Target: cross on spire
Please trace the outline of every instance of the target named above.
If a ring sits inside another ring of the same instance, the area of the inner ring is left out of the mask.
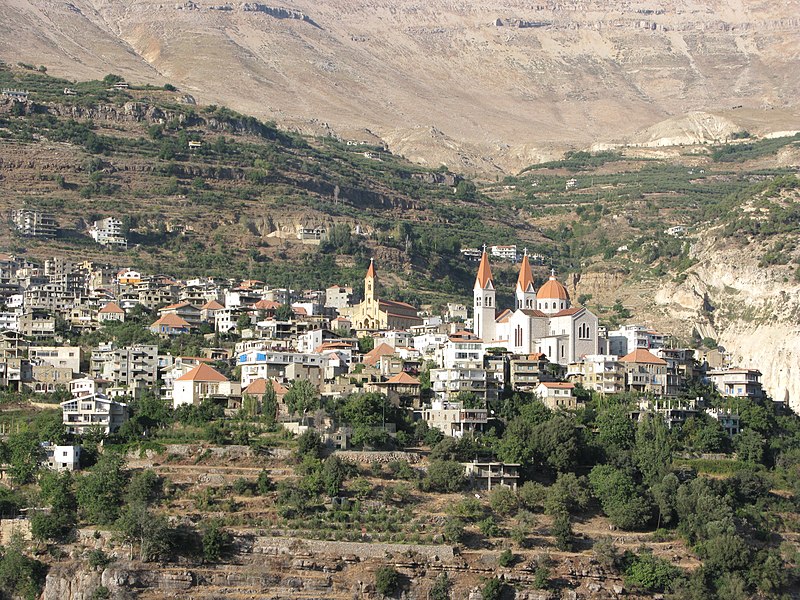
[[[487,246],[485,242],[483,245],[483,252],[485,253],[487,249]]]
[[[551,277],[555,278],[555,272],[554,268],[551,268]]]

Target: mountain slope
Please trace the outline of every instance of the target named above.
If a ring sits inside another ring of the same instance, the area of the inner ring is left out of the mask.
[[[161,83],[168,80],[205,102],[217,102],[315,134],[332,129],[346,138],[385,139],[396,150],[434,167],[443,162],[454,169],[488,172],[496,168],[515,169],[559,154],[568,147],[588,147],[592,142],[636,141],[638,131],[693,110],[726,111],[739,106],[763,126],[754,132],[797,128],[800,81],[793,75],[800,46],[799,2],[717,0],[710,2],[671,1],[665,4],[596,2],[532,5],[516,0],[492,3],[333,0],[325,3],[297,0],[284,4],[188,2],[168,5],[150,0],[75,0],[70,4],[15,0],[0,11],[0,59],[46,64],[59,73],[82,77],[115,71],[128,78]]]

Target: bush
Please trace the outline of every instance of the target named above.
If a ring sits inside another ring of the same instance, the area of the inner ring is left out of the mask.
[[[516,495],[512,489],[506,486],[497,486],[489,493],[489,500],[492,510],[501,515],[510,515],[514,513],[518,506],[518,501]]]
[[[505,590],[505,584],[495,577],[486,581],[481,591],[481,596],[482,600],[500,600]]]
[[[507,548],[499,555],[498,559],[498,563],[500,566],[505,568],[513,566],[515,564],[517,557],[512,551],[512,550]]]
[[[555,544],[558,549],[562,551],[571,551],[573,546],[573,533],[570,521],[569,514],[565,512],[561,512],[555,516],[553,520],[552,533],[555,539]]]
[[[451,583],[446,572],[442,572],[437,578],[431,588],[429,594],[429,600],[449,600]]]
[[[640,555],[628,556],[626,560],[628,565],[625,570],[624,577],[626,585],[650,592],[662,592],[669,588],[672,583],[680,577],[682,571],[665,560],[654,556],[651,552],[647,552]]]
[[[450,518],[446,521],[443,532],[445,540],[454,544],[458,544],[462,542],[465,536],[464,524],[462,520],[457,518]]]
[[[103,568],[109,564],[110,564],[111,560],[105,553],[102,549],[94,549],[88,553],[88,563],[91,568]]]
[[[447,493],[456,492],[463,488],[465,481],[464,472],[464,468],[459,462],[444,460],[433,460],[429,466],[427,475],[424,481],[427,487],[432,491]]]
[[[375,586],[377,592],[384,596],[389,596],[393,595],[398,591],[400,584],[400,575],[398,571],[392,567],[386,566],[380,566],[375,573]]]

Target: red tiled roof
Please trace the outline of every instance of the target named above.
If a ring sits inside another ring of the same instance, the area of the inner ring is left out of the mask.
[[[654,355],[645,349],[637,349],[618,360],[621,362],[644,364],[667,365],[666,361]]]
[[[153,327],[164,325],[171,327],[178,327],[189,328],[190,326],[188,322],[181,317],[174,313],[168,313],[163,315],[155,322],[150,326]]]
[[[382,356],[395,354],[395,349],[391,346],[385,343],[382,343],[366,354],[363,361],[366,365],[373,365],[377,364]]]
[[[387,384],[414,385],[420,385],[420,381],[404,372],[402,372],[395,375],[386,381]]]
[[[575,385],[571,383],[553,382],[543,382],[540,384],[547,388],[552,389],[574,389]]]
[[[214,382],[224,382],[229,381],[226,377],[207,364],[201,363],[182,376],[176,379],[176,381],[191,381]]]
[[[220,303],[216,299],[212,299],[205,304],[200,308],[203,310],[220,310],[226,308]]]
[[[115,302],[108,302],[101,310],[100,308],[99,314],[123,314],[126,312],[118,306]]]
[[[261,310],[275,310],[281,306],[279,302],[263,299],[261,299],[252,306],[254,309]]]
[[[278,396],[285,395],[289,390],[273,379],[267,380],[263,378],[259,378],[251,382],[244,391],[245,394],[261,395],[265,394],[267,389],[267,381],[269,381]]]
[[[570,316],[576,314],[584,310],[582,307],[573,307],[566,309],[562,310],[550,316],[553,316],[551,317]]]
[[[569,299],[569,295],[564,285],[559,282],[553,274],[548,281],[544,283],[537,293],[537,299],[552,299],[567,300]]]
[[[180,302],[178,303],[172,304],[159,309],[159,312],[163,312],[169,310],[175,310],[180,308],[191,307],[192,305],[187,302]]]

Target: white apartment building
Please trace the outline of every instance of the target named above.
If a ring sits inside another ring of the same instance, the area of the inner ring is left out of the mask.
[[[68,433],[82,435],[95,428],[100,428],[106,435],[115,432],[128,418],[127,404],[112,400],[104,395],[97,393],[78,398],[74,398],[61,403],[63,423]]]
[[[52,347],[32,346],[28,349],[30,362],[42,363],[51,365],[57,368],[68,368],[74,373],[80,373],[81,348],[72,346]]]
[[[99,244],[105,246],[109,246],[127,249],[127,238],[123,235],[122,230],[123,225],[122,221],[114,217],[107,217],[107,218],[95,221],[89,229],[89,233],[93,240]]]
[[[608,332],[608,354],[620,356],[624,356],[638,349],[645,349],[652,350],[664,347],[668,336],[641,325],[622,325],[618,329]]]

